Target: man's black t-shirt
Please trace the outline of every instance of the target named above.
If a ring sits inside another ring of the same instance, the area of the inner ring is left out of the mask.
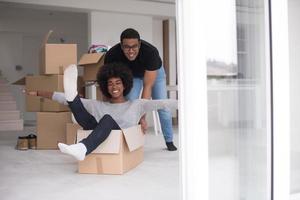
[[[135,60],[131,61],[127,59],[123,52],[121,48],[121,44],[120,43],[114,46],[106,53],[104,63],[121,62],[127,65],[132,71],[134,77],[140,77],[142,78],[144,76],[145,70],[153,71],[159,69],[162,65],[162,61],[159,55],[158,51],[154,46],[147,42],[143,40],[141,40],[141,45],[139,51],[139,53]]]

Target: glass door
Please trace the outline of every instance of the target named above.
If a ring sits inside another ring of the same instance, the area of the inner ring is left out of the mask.
[[[177,0],[178,67],[179,107],[180,164],[181,200],[284,200],[289,199],[290,193],[290,92],[288,33],[287,0],[280,1],[264,0],[211,0],[207,1],[191,0],[187,1]],[[299,190],[295,184],[292,189]],[[294,17],[295,22],[299,22],[298,18]],[[297,163],[292,163],[292,170]],[[296,78],[297,74],[293,74],[292,78]],[[296,177],[291,182],[297,182]],[[293,140],[292,145],[298,142]],[[294,39],[298,37],[295,33]],[[295,171],[291,174],[297,175]],[[298,115],[294,110],[293,114]]]
[[[209,164],[209,200],[269,200],[271,193],[271,151],[270,110],[270,84],[269,31],[269,18],[267,1],[261,0],[210,0],[209,7],[216,12],[208,14],[210,21],[207,30],[207,87],[208,118]]]

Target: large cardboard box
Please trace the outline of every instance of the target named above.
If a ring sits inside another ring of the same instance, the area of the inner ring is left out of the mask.
[[[141,130],[141,126],[136,126],[121,130],[112,130],[108,138],[101,144],[90,154],[84,160],[79,162],[78,169],[79,173],[106,174],[122,174],[139,165],[143,161],[144,149],[143,149],[145,137]],[[89,135],[91,131],[78,130],[77,135],[77,143]]]
[[[97,80],[97,73],[99,69],[104,63],[104,59],[105,53],[92,53],[90,54],[86,54],[82,55],[78,64],[79,65],[83,67],[84,67],[84,72],[83,77],[84,81],[92,81]]]
[[[26,90],[31,91],[44,91],[55,92],[53,91],[63,92],[63,75],[39,75],[37,76],[26,76]],[[63,105],[49,99],[33,96],[26,95],[26,110],[29,112],[38,112],[42,111],[49,112],[67,111],[69,110],[68,106]]]
[[[82,128],[79,124],[71,123],[67,123],[66,126],[66,144],[71,145],[71,144],[75,144],[76,142],[77,135],[77,131]]]
[[[57,145],[59,142],[66,143],[66,124],[71,122],[71,113],[69,112],[37,112],[37,148],[40,149],[58,149]]]
[[[64,69],[71,64],[77,64],[77,44],[49,44],[47,43],[50,36],[53,31],[51,29],[45,37],[44,41],[43,41],[40,53],[40,74],[63,74]]]

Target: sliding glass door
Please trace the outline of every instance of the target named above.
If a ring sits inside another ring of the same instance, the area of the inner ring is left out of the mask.
[[[221,1],[211,0],[210,4],[211,8],[215,7],[217,13],[211,13],[210,18],[214,19],[215,24],[210,22],[207,47],[207,58],[208,118],[209,162],[209,200],[265,200],[270,199],[271,189],[271,140],[270,117],[270,84],[269,30],[268,4],[263,0],[225,0]]]

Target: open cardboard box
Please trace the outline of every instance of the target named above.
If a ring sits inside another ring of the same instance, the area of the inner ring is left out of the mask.
[[[45,37],[44,41],[43,41],[40,53],[40,74],[63,74],[64,69],[71,64],[77,64],[77,44],[49,44],[47,43],[49,38],[53,31],[51,30],[50,30]]]
[[[143,149],[145,137],[142,131],[140,126],[134,126],[129,128],[120,130],[112,130],[108,138],[101,144],[90,154],[84,160],[79,162],[78,171],[80,173],[105,174],[122,174],[126,172],[140,164],[143,160],[144,149]],[[77,142],[78,142],[87,137],[92,131],[78,130],[77,133]]]
[[[92,81],[97,80],[97,73],[99,69],[104,63],[104,59],[105,53],[92,53],[88,54],[84,54],[80,59],[78,65],[84,67],[83,69],[84,69],[83,77],[84,81]]]

